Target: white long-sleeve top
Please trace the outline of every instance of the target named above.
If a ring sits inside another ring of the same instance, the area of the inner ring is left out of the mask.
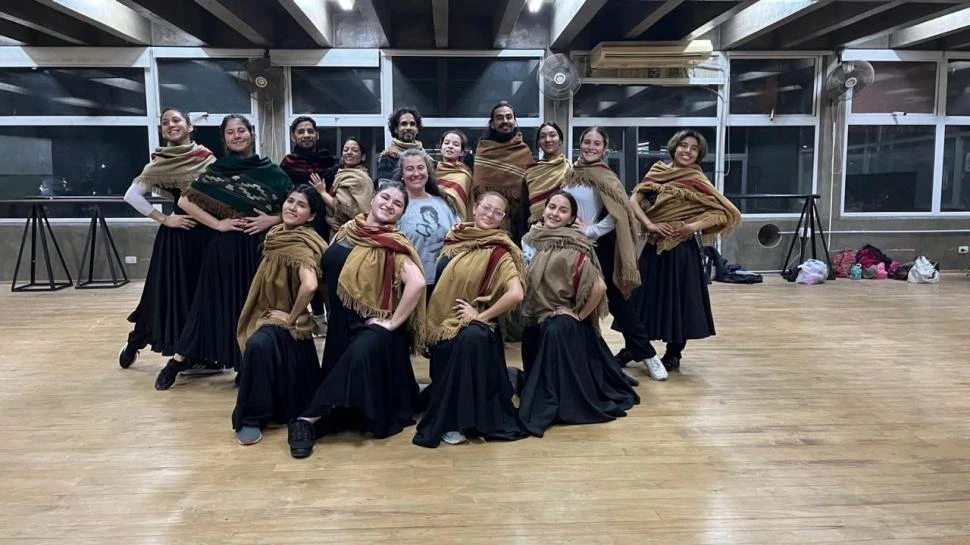
[[[576,199],[578,207],[578,218],[587,225],[584,233],[588,238],[595,240],[615,230],[615,221],[613,217],[607,214],[603,219],[597,222],[596,218],[600,215],[604,207],[602,199],[594,187],[587,186],[571,186],[562,188]]]
[[[133,207],[137,211],[147,217],[154,208],[152,204],[146,199],[144,195],[151,193],[151,188],[148,184],[133,181],[127,190],[124,196],[124,201]]]

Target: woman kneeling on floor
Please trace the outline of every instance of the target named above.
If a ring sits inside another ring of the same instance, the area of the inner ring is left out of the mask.
[[[312,336],[316,325],[306,308],[317,289],[321,258],[327,245],[315,231],[312,222],[324,205],[319,195],[310,185],[300,185],[290,193],[282,207],[282,224],[272,228],[267,235],[263,247],[262,259],[252,283],[240,317],[237,337],[243,356],[240,368],[240,382],[232,421],[239,443],[245,445],[255,444],[262,438],[261,429],[270,422],[285,424],[297,416],[312,398],[320,381],[320,366]]]
[[[411,348],[423,342],[425,303],[425,279],[420,259],[411,243],[396,227],[408,204],[408,195],[403,183],[386,181],[379,186],[368,211],[343,225],[323,257],[324,276],[328,284],[330,311],[327,340],[323,357],[323,381],[298,419],[290,423],[288,437],[291,455],[297,458],[310,456],[316,436],[349,429],[367,432],[377,438],[389,437],[412,425],[418,397],[418,389],[410,359]]]
[[[604,422],[626,415],[625,411],[640,401],[599,334],[599,319],[606,315],[606,287],[592,241],[572,226],[577,216],[577,202],[568,192],[559,190],[546,201],[541,224],[534,225],[522,240],[529,261],[527,276],[528,289],[522,312],[528,325],[524,335],[522,351],[526,380],[519,408],[520,422],[531,435],[541,436],[552,423],[583,424]]]
[[[505,359],[503,339],[495,327],[496,319],[520,303],[523,298],[524,263],[521,251],[500,227],[508,209],[508,202],[497,192],[484,192],[471,212],[475,222],[458,224],[446,235],[438,266],[440,274],[429,304],[428,318],[431,383],[426,392],[429,402],[427,411],[418,426],[414,444],[434,448],[443,440],[451,445],[465,442],[465,435],[481,436],[487,439],[516,440],[526,435],[519,424],[512,401],[513,392]]]

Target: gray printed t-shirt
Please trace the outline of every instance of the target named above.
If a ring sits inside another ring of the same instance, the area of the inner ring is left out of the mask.
[[[399,229],[411,240],[422,262],[427,284],[434,284],[436,275],[436,261],[442,248],[444,238],[451,227],[458,223],[458,219],[445,200],[439,197],[429,195],[419,199],[411,198],[399,225]]]

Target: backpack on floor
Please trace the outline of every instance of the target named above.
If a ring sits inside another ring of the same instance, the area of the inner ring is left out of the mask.
[[[856,251],[851,249],[843,249],[834,253],[831,257],[831,262],[834,272],[837,277],[846,278],[850,277],[850,271],[852,267],[856,262]]]

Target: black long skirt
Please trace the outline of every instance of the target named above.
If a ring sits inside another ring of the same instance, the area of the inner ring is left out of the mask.
[[[263,235],[251,235],[234,231],[230,232],[218,232],[213,235],[206,252],[192,305],[176,347],[176,351],[187,358],[215,363],[225,368],[238,369],[241,359],[240,351],[236,338],[238,319],[243,307],[260,259],[260,245],[263,239]]]
[[[530,434],[541,437],[546,429],[555,423],[574,424],[588,424],[606,422],[626,415],[626,411],[639,402],[639,396],[627,382],[614,359],[588,320],[581,322],[569,316],[553,316],[543,321],[538,327],[529,327],[523,341],[523,359],[527,372],[525,386],[520,396],[519,418],[523,426]]]
[[[296,340],[285,328],[265,324],[251,335],[247,341],[240,368],[240,377],[236,405],[232,415],[232,426],[237,431],[244,426],[264,428],[268,423],[286,424],[298,417],[312,398],[320,382],[321,372],[315,344],[312,339]]]
[[[201,225],[189,230],[171,228],[161,225],[156,235],[144,287],[137,307],[127,318],[134,326],[128,337],[128,344],[140,348],[150,345],[153,351],[169,356],[175,353],[176,345],[185,325],[192,303],[207,247],[214,231]]]
[[[366,325],[358,314],[345,306],[336,294],[336,289],[330,289],[328,295],[330,310],[328,321],[328,334],[323,357],[323,380],[307,406],[300,414],[305,417],[322,417],[315,427],[320,435],[346,430],[355,430],[369,433],[378,438],[389,437],[414,424],[419,390],[410,360],[412,338],[404,327],[392,332],[377,325]],[[333,243],[324,254],[322,261],[325,278],[329,285],[335,286],[351,248]]]
[[[375,324],[358,328],[351,338],[346,350],[331,368],[324,370],[325,378],[301,415],[307,417],[323,417],[317,424],[318,432],[328,434],[346,430],[354,430],[368,433],[379,439],[393,436],[414,423],[419,391],[410,360],[410,335],[402,329],[393,332]],[[328,343],[333,334],[328,331]]]
[[[692,339],[701,339],[715,335],[714,322],[707,285],[704,279],[699,248],[694,238],[679,244],[671,250],[657,255],[655,246],[648,244],[643,248],[639,261],[642,285],[633,292],[630,300],[635,306],[637,315],[646,328],[651,339],[659,339],[672,343],[680,343]]]
[[[473,322],[461,330],[456,337],[432,347],[430,361],[431,384],[427,387],[428,409],[418,425],[413,444],[431,448],[437,447],[443,434],[450,431],[459,431],[467,436],[482,437],[491,440],[516,440],[528,436],[519,423],[512,401],[513,392],[504,355],[504,345],[501,335],[479,322]]]

